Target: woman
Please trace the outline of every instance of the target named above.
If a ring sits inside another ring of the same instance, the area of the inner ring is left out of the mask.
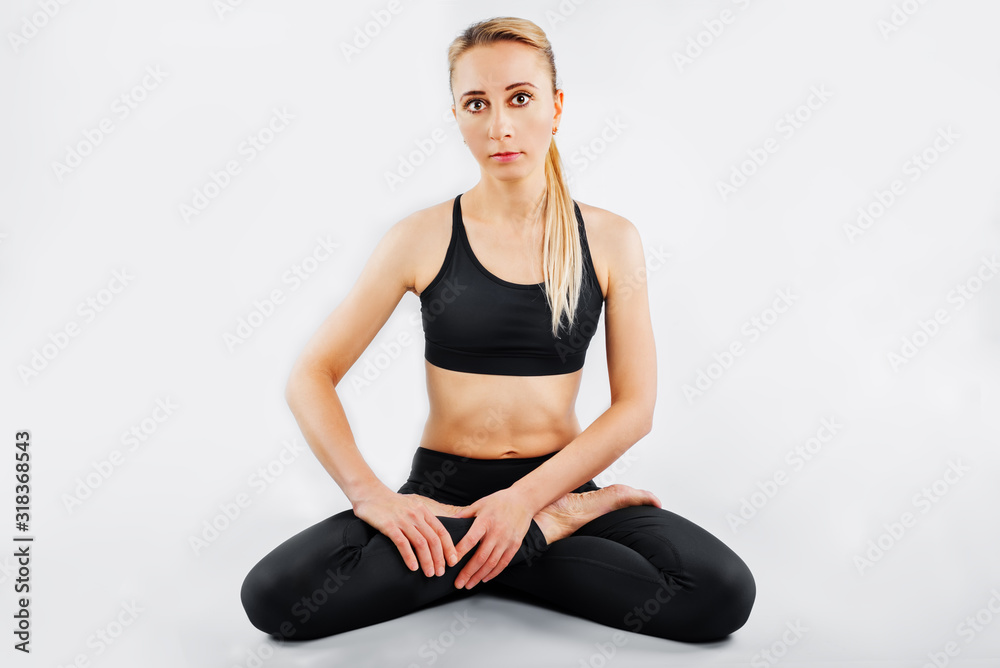
[[[637,229],[623,217],[571,200],[554,140],[564,107],[551,49],[544,32],[529,20],[496,18],[469,26],[449,48],[450,81],[458,127],[481,169],[481,180],[468,192],[402,219],[385,234],[347,297],[319,328],[295,364],[286,389],[287,402],[313,451],[353,505],[299,533],[269,552],[247,575],[240,594],[249,619],[259,629],[285,639],[317,638],[395,618],[453,595],[463,596],[499,585],[529,593],[565,611],[613,627],[669,639],[695,642],[722,638],[744,625],[755,598],[755,582],[745,563],[721,541],[693,523],[663,508],[652,493],[617,484],[600,489],[592,479],[650,431],[656,395],[656,358],[644,277],[644,255]],[[335,388],[384,324],[407,290],[420,296],[430,413],[407,481],[396,493],[376,478],[355,443]],[[585,355],[605,302],[611,407],[582,432],[573,411]]]

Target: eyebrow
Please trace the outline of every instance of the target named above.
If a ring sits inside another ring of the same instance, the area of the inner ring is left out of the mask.
[[[508,91],[518,87],[527,86],[537,89],[538,88],[531,83],[526,81],[524,82],[520,82],[509,85],[504,89]],[[466,92],[461,95],[459,99],[463,98],[470,95],[484,95],[487,93],[485,91],[477,90],[472,90]]]

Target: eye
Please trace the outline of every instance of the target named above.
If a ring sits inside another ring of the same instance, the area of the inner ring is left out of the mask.
[[[483,108],[472,109],[471,106],[476,103],[485,104],[485,101],[479,98],[472,98],[463,105],[463,108],[470,113],[475,114],[480,113]],[[522,91],[515,94],[511,99],[516,100],[520,98],[525,98],[524,102],[520,104],[514,104],[515,107],[525,107],[533,97],[530,93]]]

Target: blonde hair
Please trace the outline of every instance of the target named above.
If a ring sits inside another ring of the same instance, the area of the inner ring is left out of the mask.
[[[572,198],[563,176],[561,159],[553,136],[544,162],[545,189],[541,203],[543,223],[543,276],[546,298],[552,311],[552,335],[559,339],[558,331],[563,315],[572,329],[583,281],[583,258],[581,241]],[[496,17],[469,25],[448,47],[449,85],[450,91],[456,62],[460,56],[474,47],[504,41],[520,42],[537,50],[544,60],[551,74],[553,96],[556,92],[556,69],[552,47],[543,30],[530,20],[513,17]]]

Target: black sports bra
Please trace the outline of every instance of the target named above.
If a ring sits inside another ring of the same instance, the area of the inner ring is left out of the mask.
[[[420,295],[422,324],[425,336],[425,359],[435,366],[461,372],[500,375],[535,376],[571,373],[582,368],[589,344],[597,328],[604,302],[590,253],[581,211],[574,200],[574,208],[579,227],[584,264],[580,298],[573,327],[568,330],[564,321],[560,323],[558,339],[553,337],[551,329],[552,314],[544,293],[544,284],[518,284],[501,279],[488,271],[475,256],[469,243],[461,213],[460,194],[454,200],[452,235],[443,265],[435,277]]]

